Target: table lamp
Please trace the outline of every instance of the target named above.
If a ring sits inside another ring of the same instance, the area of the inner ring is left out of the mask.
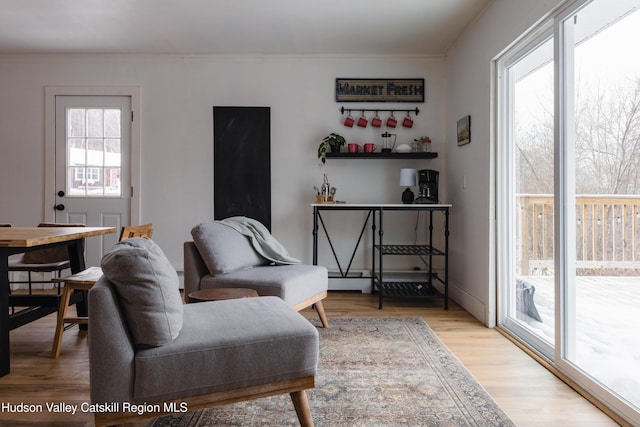
[[[405,204],[409,204],[413,203],[414,199],[414,194],[409,187],[416,186],[416,182],[417,170],[409,168],[403,168],[400,172],[400,187],[407,187],[402,194],[402,202]]]

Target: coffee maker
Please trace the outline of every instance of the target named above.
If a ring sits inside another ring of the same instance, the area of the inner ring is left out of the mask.
[[[419,204],[438,204],[438,181],[439,171],[424,169],[418,171],[418,181],[419,193],[414,203]]]

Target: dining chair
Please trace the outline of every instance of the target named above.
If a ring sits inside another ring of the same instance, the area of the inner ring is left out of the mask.
[[[146,237],[151,238],[153,233],[153,228],[151,223],[137,226],[124,226],[121,231],[120,237],[119,238],[119,242],[129,238],[138,237]]]
[[[70,268],[69,256],[67,247],[54,247],[56,248],[41,249],[33,251],[11,255],[9,258],[8,267],[8,272],[27,272],[27,281],[21,280],[10,281],[10,286],[14,284],[28,284],[28,291],[31,296],[33,284],[55,283],[54,278],[47,280],[33,280],[32,273],[55,273],[59,279],[63,270]],[[85,227],[85,224],[74,224],[52,223],[47,222],[38,224],[38,227]],[[58,284],[58,295],[60,292],[60,288]],[[12,226],[9,224],[4,226]]]
[[[57,282],[64,283],[62,294],[58,311],[57,324],[52,349],[52,358],[58,358],[60,353],[62,337],[64,331],[76,324],[88,324],[88,317],[84,316],[68,317],[67,314],[71,297],[74,291],[89,291],[96,282],[102,277],[103,273],[101,268],[96,266],[92,266],[80,272],[69,276],[54,279]],[[137,226],[123,226],[118,240],[120,241],[136,237],[143,237],[152,238],[153,232],[152,224],[146,224]]]

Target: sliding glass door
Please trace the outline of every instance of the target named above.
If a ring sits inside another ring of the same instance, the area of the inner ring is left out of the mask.
[[[640,423],[640,324],[637,320],[640,309],[640,55],[636,55],[634,45],[640,38],[640,0],[577,0],[561,10],[496,61],[497,93],[498,234],[499,324],[544,356],[563,373],[633,423]]]
[[[562,35],[563,66],[560,72],[565,83],[562,103],[565,131],[561,143],[565,158],[562,166],[565,208],[561,213],[567,227],[562,231],[563,277],[561,292],[563,328],[562,349],[560,363],[587,376],[589,381],[599,385],[640,409],[640,324],[637,320],[640,309],[639,243],[640,171],[640,58],[630,51],[632,42],[640,39],[640,12],[630,8],[639,2],[613,2],[597,0],[562,18],[559,30]]]

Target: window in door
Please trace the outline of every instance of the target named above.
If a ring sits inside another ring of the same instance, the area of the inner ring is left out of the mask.
[[[121,120],[121,110],[110,108],[68,108],[66,113],[67,119],[67,167],[68,171],[67,190],[68,197],[121,197],[122,193],[120,177],[122,163]]]

